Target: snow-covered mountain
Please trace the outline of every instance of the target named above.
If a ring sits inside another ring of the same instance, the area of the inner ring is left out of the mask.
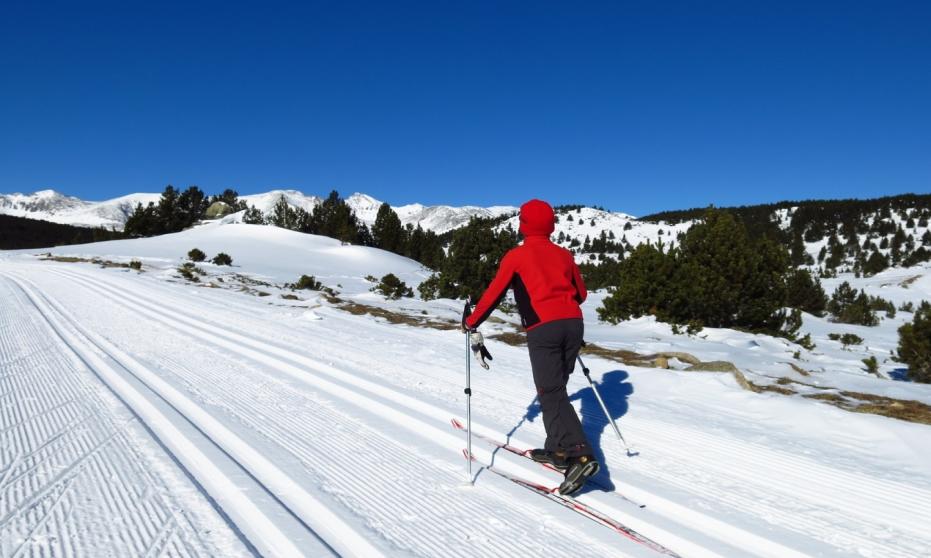
[[[51,190],[44,190],[30,194],[18,193],[0,196],[0,213],[79,226],[115,228],[121,230],[137,203],[146,204],[159,201],[160,193],[138,193],[100,202],[86,201]],[[404,225],[410,223],[441,234],[464,225],[473,217],[496,217],[517,211],[517,207],[507,206],[480,207],[476,206],[425,206],[418,203],[394,207]],[[283,197],[290,206],[310,211],[322,202],[322,198],[291,189],[276,189],[268,192],[241,196],[241,200],[267,214],[271,213],[276,203]],[[344,200],[361,220],[369,226],[373,224],[382,201],[361,193],[355,193]]]
[[[44,190],[30,194],[15,193],[6,195],[0,194],[0,214],[4,214],[84,227],[100,227],[122,229],[137,203],[147,204],[158,201],[160,194],[141,193],[131,194],[100,202],[86,201],[51,190]]]

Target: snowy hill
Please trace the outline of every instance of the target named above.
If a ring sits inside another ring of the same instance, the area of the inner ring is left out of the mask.
[[[568,391],[604,469],[570,506],[509,479],[553,487],[560,475],[476,436],[472,484],[466,483],[465,436],[450,425],[451,418],[465,422],[463,335],[457,331],[460,301],[388,300],[372,292],[366,276],[394,272],[412,287],[427,274],[414,262],[393,254],[275,228],[214,222],[172,235],[0,254],[0,520],[0,555],[49,555],[360,556],[586,556],[928,556],[931,544],[925,518],[931,516],[931,426],[837,408],[831,399],[853,391],[931,402],[931,387],[871,376],[858,361],[866,351],[883,351],[903,313],[873,329],[804,318],[818,348],[793,356],[798,347],[778,338],[710,328],[695,336],[677,335],[650,317],[610,326],[595,319],[600,292],[584,305],[587,341],[609,352],[584,356],[611,414],[636,451],[629,455],[615,437],[583,375],[575,373]],[[514,331],[516,315],[498,312],[483,328],[494,356],[491,371],[472,367],[472,421],[476,433],[521,451],[541,444],[544,434],[525,349],[493,336]],[[906,276],[892,269],[857,285],[901,302],[931,298],[931,270],[921,266]],[[232,255],[233,267],[197,263],[196,282],[182,278],[178,268],[193,247]],[[732,372],[700,372],[689,359],[715,369],[726,360],[756,385],[771,387],[758,393],[742,388]],[[845,348],[825,336],[833,331],[862,331],[864,346]],[[292,290],[285,283],[313,273],[331,292]],[[582,210],[570,225],[590,234],[606,216]],[[643,355],[640,364],[611,360],[611,349]],[[664,358],[668,369],[651,368],[647,358]],[[122,266],[140,260],[139,272]]]

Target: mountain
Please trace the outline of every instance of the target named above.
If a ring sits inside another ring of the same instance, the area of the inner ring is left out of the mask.
[[[138,193],[99,202],[86,201],[51,190],[44,190],[27,195],[19,193],[4,195],[0,193],[0,214],[29,218],[82,227],[101,227],[122,230],[126,220],[137,203],[145,204],[158,201],[160,194]]]
[[[4,214],[77,226],[114,228],[121,230],[137,203],[159,202],[160,194],[150,193],[138,193],[100,202],[86,201],[51,190],[45,190],[31,194],[18,193],[0,196],[0,214]],[[518,211],[516,207],[506,206],[497,206],[486,208],[475,206],[454,207],[450,206],[425,206],[418,203],[394,207],[404,225],[408,223],[441,233],[463,226],[473,217],[497,217]],[[241,200],[267,214],[271,213],[276,203],[283,197],[289,205],[309,212],[322,202],[322,198],[291,189],[276,189],[268,192],[241,196]],[[381,201],[361,193],[354,193],[345,200],[361,220],[370,226],[374,223]]]

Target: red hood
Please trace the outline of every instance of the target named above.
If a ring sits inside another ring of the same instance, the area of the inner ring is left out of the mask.
[[[525,237],[536,236],[549,236],[555,230],[555,215],[553,209],[547,202],[537,199],[533,199],[522,205],[520,209],[520,223],[519,230]]]

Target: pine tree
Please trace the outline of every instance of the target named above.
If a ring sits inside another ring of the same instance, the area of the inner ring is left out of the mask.
[[[261,211],[254,206],[250,206],[245,212],[243,216],[243,222],[248,224],[265,225],[265,218]]]
[[[404,253],[405,236],[405,231],[398,216],[388,203],[383,203],[379,208],[376,218],[371,230],[372,239],[375,246],[382,249],[401,254]]]
[[[908,378],[916,382],[931,383],[931,306],[927,301],[923,301],[917,310],[911,323],[906,323],[898,329],[899,337],[897,352],[898,360],[908,365]]]
[[[296,210],[290,206],[284,196],[280,196],[278,200],[275,204],[272,209],[271,215],[267,218],[267,222],[272,225],[282,228],[293,230],[297,230],[298,226],[298,220],[299,216]]]
[[[788,273],[786,281],[787,293],[786,306],[804,311],[817,316],[822,316],[827,306],[827,297],[818,279],[813,277],[809,271],[804,269],[795,269]]]

